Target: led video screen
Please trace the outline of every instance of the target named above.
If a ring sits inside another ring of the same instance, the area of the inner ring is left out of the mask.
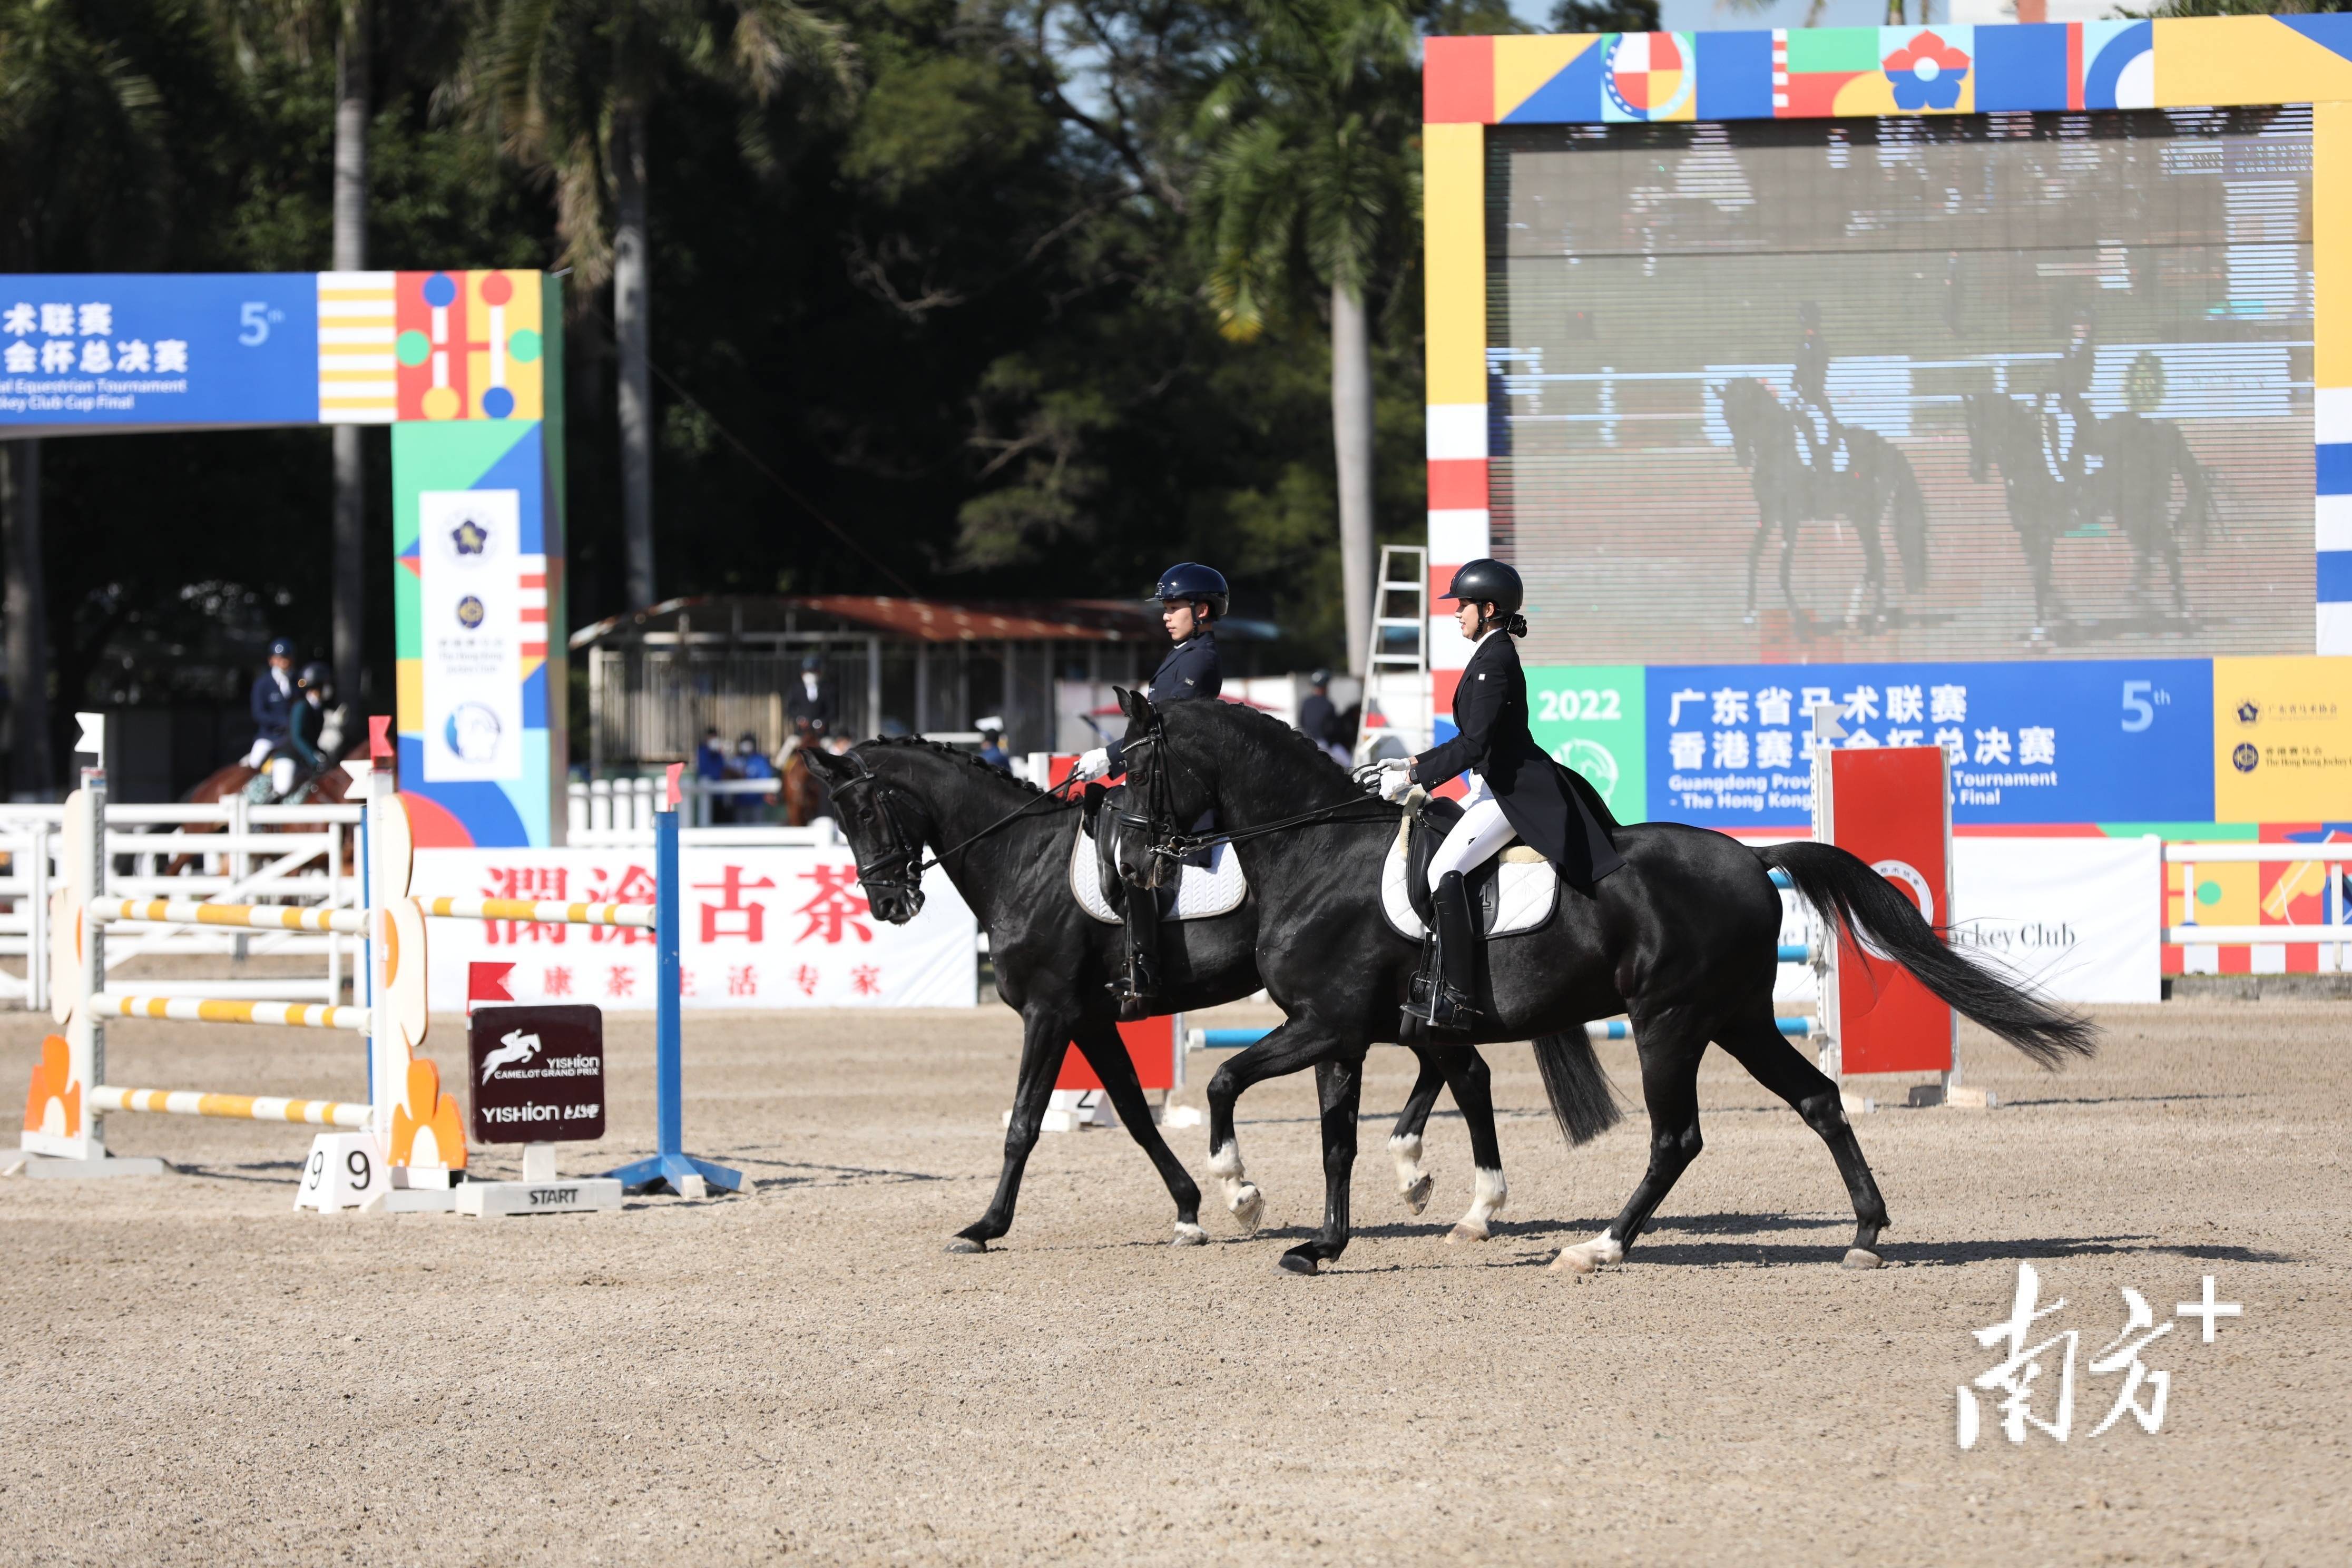
[[[2314,640],[2311,128],[2308,107],[1730,123],[1494,127],[1487,136],[1489,475],[1494,548],[1528,580],[1531,662],[1926,659],[2307,653]]]

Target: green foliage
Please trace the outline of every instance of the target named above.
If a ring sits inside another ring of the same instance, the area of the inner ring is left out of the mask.
[[[1550,16],[1553,32],[1570,34],[1595,34],[1612,32],[1649,32],[1660,29],[1659,0],[1557,0]]]
[[[898,579],[942,595],[1133,595],[1172,558],[1216,560],[1236,582],[1237,612],[1284,625],[1283,658],[1331,662],[1341,655],[1324,286],[1339,269],[1363,279],[1373,319],[1381,532],[1408,538],[1422,528],[1420,288],[1412,19],[1392,6],[1286,0],[1279,13],[1225,0],[803,0],[783,44],[776,7],[705,0],[374,0],[370,262],[386,268],[587,265],[610,212],[609,107],[619,91],[648,91],[657,529],[668,590],[896,592]],[[0,0],[0,264],[12,270],[314,269],[329,265],[336,0]],[[321,431],[59,439],[46,446],[50,606],[61,695],[233,694],[269,630],[325,649],[330,458]],[[623,607],[613,351],[605,293],[572,279],[568,352],[570,614],[577,626]],[[1248,265],[1257,334],[1238,342],[1208,288],[1225,195],[1279,213],[1291,192],[1286,241],[1228,248]],[[1261,162],[1203,200],[1204,164],[1240,127],[1309,153],[1298,110],[1336,108],[1348,130],[1287,172]],[[383,436],[371,431],[371,605],[391,602]],[[1297,70],[1275,55],[1293,42],[1356,64],[1338,76]],[[391,693],[388,626],[369,626],[377,701]]]

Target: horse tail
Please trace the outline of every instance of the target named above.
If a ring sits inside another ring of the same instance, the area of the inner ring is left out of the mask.
[[[1906,592],[1916,594],[1926,587],[1927,576],[1927,518],[1925,500],[1914,468],[1897,449],[1894,451],[1895,476],[1892,509],[1892,519]]]
[[[2007,1041],[2042,1068],[2055,1069],[2069,1056],[2088,1057],[2095,1053],[2097,1030],[2088,1018],[2040,999],[1948,945],[1919,910],[1884,878],[1846,849],[1812,842],[1793,842],[1766,847],[1758,856],[1767,868],[1785,871],[1795,891],[1830,924],[1843,924],[1858,942],[1891,958],[1955,1010]]]
[[[1572,1033],[1538,1036],[1532,1043],[1538,1069],[1554,1114],[1562,1133],[1571,1146],[1583,1144],[1617,1123],[1622,1115],[1608,1077],[1598,1063],[1590,1037],[1580,1028]]]

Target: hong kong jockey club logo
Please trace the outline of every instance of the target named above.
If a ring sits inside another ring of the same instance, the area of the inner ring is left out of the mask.
[[[2250,726],[2257,722],[2260,717],[2261,710],[2259,705],[2253,700],[2250,699],[2241,701],[2236,710],[2236,717],[2241,724]]]
[[[467,595],[461,598],[457,606],[457,617],[462,626],[469,631],[478,629],[487,616],[483,604],[478,596]]]
[[[1970,63],[1969,56],[1932,31],[1921,30],[1906,45],[1885,57],[1882,63],[1898,108],[1909,110],[1948,110],[1957,107]]]
[[[2235,747],[2231,754],[2232,765],[2242,773],[2252,773],[2259,764],[2259,752],[2252,743],[2242,742]]]
[[[1608,47],[1601,80],[1612,118],[1639,121],[1671,119],[1692,100],[1696,78],[1680,36],[1670,33],[1630,33],[1618,36]]]

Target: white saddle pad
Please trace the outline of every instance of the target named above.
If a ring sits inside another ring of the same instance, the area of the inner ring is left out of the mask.
[[[1211,847],[1209,867],[1183,866],[1172,920],[1205,919],[1228,913],[1243,903],[1248,890],[1241,864],[1229,844],[1221,843]],[[1102,923],[1122,923],[1105,897],[1100,883],[1098,853],[1092,837],[1081,826],[1076,834],[1069,867],[1069,881],[1074,895],[1087,914]]]
[[[1538,850],[1516,842],[1502,850],[1495,923],[1485,933],[1490,937],[1508,935],[1539,927],[1549,920],[1558,900],[1558,874]],[[1408,889],[1407,847],[1412,818],[1401,819],[1398,834],[1381,867],[1381,899],[1384,914],[1394,930],[1417,942],[1426,931],[1413,910]]]

